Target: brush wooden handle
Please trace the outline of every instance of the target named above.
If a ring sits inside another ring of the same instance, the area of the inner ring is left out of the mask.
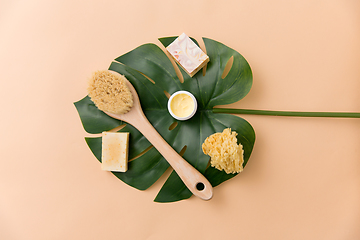
[[[204,200],[208,200],[211,199],[213,194],[212,187],[208,180],[197,170],[179,155],[161,136],[146,119],[143,118],[139,120],[139,124],[136,128],[144,135],[169,163],[179,176],[191,192],[196,196]]]
[[[213,192],[212,186],[208,180],[196,169],[191,165],[176,152],[162,137],[151,124],[147,119],[142,110],[139,98],[135,89],[130,82],[126,79],[126,83],[130,90],[132,94],[133,98],[133,106],[130,111],[124,114],[116,114],[105,112],[107,114],[112,117],[126,122],[130,124],[139,130],[160,153],[168,162],[176,172],[190,191],[196,196],[204,200],[208,200],[212,198]]]

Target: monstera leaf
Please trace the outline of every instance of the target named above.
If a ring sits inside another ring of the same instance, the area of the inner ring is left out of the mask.
[[[209,166],[209,157],[202,152],[202,144],[207,137],[216,132],[222,132],[224,128],[230,128],[238,133],[238,142],[244,146],[244,167],[248,161],[254,145],[255,135],[253,128],[247,121],[234,115],[214,113],[213,108],[218,105],[229,104],[240,100],[249,92],[252,84],[252,73],[249,64],[238,52],[216,41],[207,38],[203,38],[207,54],[211,60],[207,66],[205,76],[201,71],[191,78],[179,67],[184,81],[180,81],[172,64],[167,55],[156,44],[145,44],[117,58],[111,63],[109,70],[115,71],[125,76],[133,85],[138,93],[143,111],[150,122],[168,143],[178,152],[183,154],[183,158],[200,171],[210,182],[214,187],[236,175],[223,172]],[[140,190],[145,190],[158,180],[169,167],[168,163],[140,132],[130,125],[111,118],[96,108],[88,96],[75,103],[75,104],[86,132],[95,134],[110,130],[122,124],[127,124],[119,132],[130,132],[129,149],[129,170],[124,173],[114,173],[114,175],[130,186]],[[198,111],[189,121],[178,121],[171,117],[167,110],[167,93],[171,94],[180,90],[190,91],[196,98],[198,102]],[[182,182],[174,170],[168,178],[156,197],[155,202],[173,202],[189,198],[192,194]],[[101,162],[101,136],[92,138],[86,138],[86,142],[97,159]],[[159,40],[165,47],[177,37],[160,38]],[[225,68],[229,60],[233,61],[229,71],[224,73]]]

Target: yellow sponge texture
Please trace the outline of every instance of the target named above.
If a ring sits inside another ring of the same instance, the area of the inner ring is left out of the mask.
[[[231,132],[231,128],[225,128],[222,133],[215,133],[206,138],[202,146],[203,152],[211,157],[210,164],[214,167],[219,170],[224,170],[227,174],[232,173],[238,173],[243,171],[243,165],[244,161],[243,154],[244,152],[242,144],[237,144],[237,132]]]

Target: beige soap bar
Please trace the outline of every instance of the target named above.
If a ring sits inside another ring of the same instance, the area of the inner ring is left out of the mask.
[[[205,66],[208,61],[209,63],[209,57],[189,38],[184,32],[170,44],[166,48],[167,50],[173,58],[191,77],[195,75],[199,70]]]
[[[122,172],[126,172],[128,168],[128,149],[129,133],[117,132],[102,132],[102,162],[101,166],[102,170],[109,171]]]

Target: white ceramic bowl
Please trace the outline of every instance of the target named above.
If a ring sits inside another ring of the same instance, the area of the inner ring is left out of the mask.
[[[172,117],[176,118],[175,119],[183,121],[186,120],[191,119],[189,118],[193,117],[197,110],[197,101],[195,97],[190,92],[186,91],[178,91],[174,93],[173,93],[169,99],[168,102],[168,110]],[[173,100],[175,96],[179,95],[180,94],[185,94],[189,96],[190,96],[193,101],[194,105],[194,109],[193,110],[189,115],[184,117],[180,117],[174,114],[174,113],[171,108],[171,103]]]

